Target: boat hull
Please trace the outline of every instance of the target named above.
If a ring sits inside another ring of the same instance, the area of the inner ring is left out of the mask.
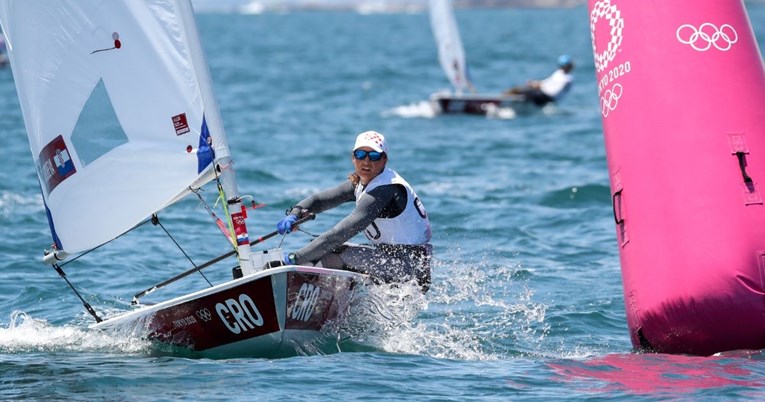
[[[485,115],[499,108],[510,108],[515,109],[519,107],[524,107],[528,105],[523,95],[479,94],[460,95],[445,93],[437,93],[430,96],[430,101],[432,106],[435,111],[439,113],[450,114],[462,114]]]
[[[195,293],[150,306],[142,306],[131,312],[94,324],[92,328],[140,337],[164,344],[185,348],[203,357],[266,356],[298,353],[304,345],[330,335],[332,331],[325,332],[327,324],[336,322],[347,315],[358,289],[366,283],[367,277],[353,272],[311,267],[288,266],[266,270]]]

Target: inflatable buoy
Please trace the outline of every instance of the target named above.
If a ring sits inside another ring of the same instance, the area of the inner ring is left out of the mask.
[[[728,350],[765,348],[765,132],[765,69],[743,1],[697,0],[692,3],[668,0],[652,1],[588,0],[596,74],[605,139],[617,241],[620,253],[626,315],[632,344],[637,348],[660,352],[706,355]]]

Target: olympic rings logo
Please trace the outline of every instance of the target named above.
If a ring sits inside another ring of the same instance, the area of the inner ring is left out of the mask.
[[[198,310],[196,312],[197,317],[206,322],[211,320],[212,319],[212,315],[209,309],[205,308],[204,309]]]
[[[615,58],[617,51],[621,44],[623,37],[622,33],[624,26],[624,20],[621,16],[620,10],[608,0],[601,0],[594,4],[590,17],[590,23],[591,35],[596,71],[600,72],[606,69],[609,63]],[[597,21],[604,17],[609,23],[611,37],[606,49],[599,53],[596,47],[595,34],[595,28]]]
[[[702,52],[708,50],[713,46],[721,51],[727,51],[738,41],[737,31],[729,24],[724,24],[718,28],[713,24],[709,23],[704,23],[698,29],[692,25],[688,24],[681,25],[676,32],[676,37],[681,43],[689,45],[695,50]]]
[[[600,99],[601,107],[601,111],[604,117],[608,116],[609,112],[615,110],[618,104],[618,101],[621,97],[623,93],[623,88],[621,84],[616,84],[610,89],[606,90],[604,94]]]

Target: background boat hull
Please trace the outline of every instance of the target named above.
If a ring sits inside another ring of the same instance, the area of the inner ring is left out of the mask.
[[[458,113],[484,115],[490,112],[494,108],[515,108],[528,106],[522,97],[518,96],[486,95],[467,95],[467,96],[447,94],[433,94],[430,99],[431,103],[435,110],[441,113]]]

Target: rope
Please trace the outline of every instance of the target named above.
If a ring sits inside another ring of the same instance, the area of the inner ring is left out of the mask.
[[[228,242],[236,253],[237,247],[234,239],[232,239],[228,229],[223,222],[214,212],[204,200],[199,193],[199,189],[196,190],[192,188],[189,188],[191,192],[192,192],[197,196],[201,203],[207,211],[213,221],[218,227],[221,231]]]
[[[57,272],[66,282],[71,289],[81,301],[86,310],[94,317],[97,323],[103,322],[102,320],[97,314],[90,304],[86,301],[84,299],[80,294],[74,287],[68,279],[65,272],[61,268],[59,265],[54,263],[52,266]]]
[[[167,230],[162,224],[159,220],[158,216],[154,213],[151,220],[152,224],[160,226],[167,235],[175,244],[192,265],[200,274],[211,287],[213,287],[212,283],[208,279],[197,266],[185,251]]]
[[[298,228],[297,231],[304,233],[314,238],[316,238],[320,236],[315,234],[314,234],[300,228]],[[285,233],[281,238],[277,248],[281,248],[284,240],[286,237],[288,233]]]
[[[97,250],[106,244],[105,243],[84,252],[60,264],[59,266],[62,267],[68,264],[77,260],[81,257],[86,255],[93,251]],[[119,238],[128,233],[151,221],[147,220],[140,223],[124,233],[116,237],[115,239]]]

